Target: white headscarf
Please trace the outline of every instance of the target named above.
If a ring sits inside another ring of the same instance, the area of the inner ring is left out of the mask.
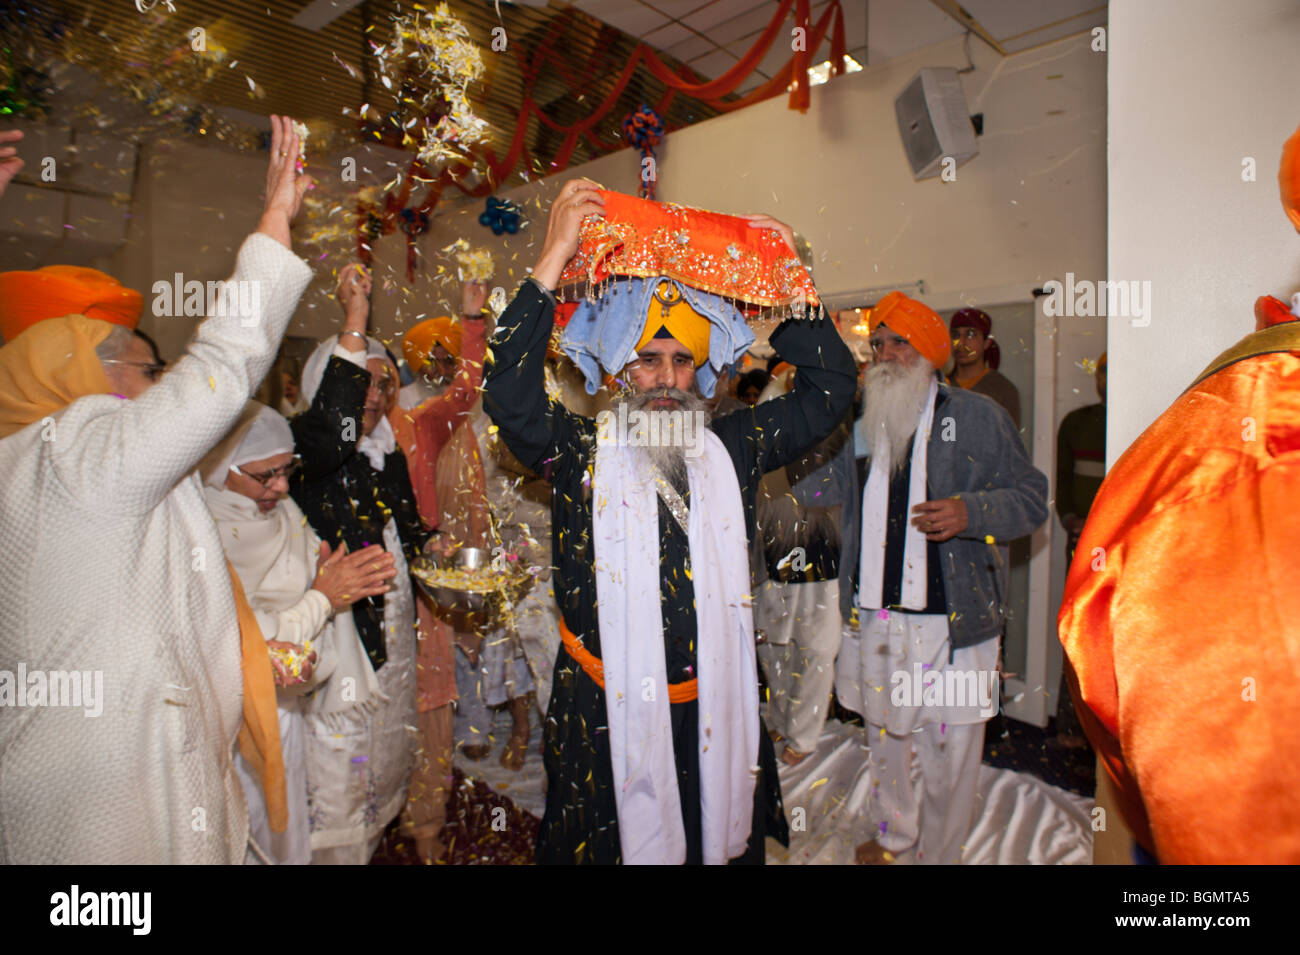
[[[339,336],[335,335],[322,341],[314,351],[305,364],[300,387],[302,398],[310,407],[322,382],[326,367],[338,344]],[[380,421],[371,434],[362,436],[357,449],[366,456],[374,470],[383,471],[385,456],[396,451],[396,438],[386,416],[381,416]],[[376,358],[391,365],[391,360],[383,344],[375,339],[367,337],[366,359]]]
[[[227,475],[232,466],[265,459],[281,453],[293,453],[294,439],[288,423],[284,417],[264,404],[250,399],[227,436],[203,459],[199,466],[205,484],[215,488],[224,488]]]

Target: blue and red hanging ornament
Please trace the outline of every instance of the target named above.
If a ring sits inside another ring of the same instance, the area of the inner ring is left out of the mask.
[[[478,221],[482,225],[488,227],[498,236],[504,233],[515,234],[524,224],[521,217],[521,208],[513,201],[489,196],[487,199],[485,211],[479,215]]]
[[[654,149],[662,140],[664,133],[663,123],[658,114],[646,104],[642,104],[635,112],[629,114],[623,121],[623,130],[626,141],[642,153],[641,163],[639,197],[652,200],[655,198],[655,185],[658,177],[657,160]]]

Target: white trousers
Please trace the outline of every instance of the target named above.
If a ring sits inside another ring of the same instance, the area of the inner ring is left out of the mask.
[[[786,584],[769,580],[762,585],[755,606],[755,626],[764,630],[767,640],[758,650],[770,691],[766,726],[780,733],[794,750],[805,753],[814,751],[826,720],[830,696],[835,676],[835,660],[841,643],[841,617],[838,605],[838,580]]]
[[[873,780],[870,804],[871,818],[879,823],[877,842],[896,855],[916,845],[919,864],[957,864],[961,860],[964,843],[972,825],[985,723],[950,726],[930,723],[903,737],[888,734],[879,725],[868,724]],[[911,777],[912,757],[919,759],[923,793],[919,801]]]
[[[918,862],[925,864],[957,864],[972,823],[986,721],[996,711],[999,691],[996,671],[998,639],[957,650],[949,661],[948,619],[943,615],[860,610],[860,626],[845,625],[837,667],[836,690],[843,705],[863,715],[867,724],[873,780],[870,811],[880,845],[896,855],[916,845]],[[920,763],[921,798],[912,784],[913,757]]]

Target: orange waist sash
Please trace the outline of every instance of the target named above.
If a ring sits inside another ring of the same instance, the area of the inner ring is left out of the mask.
[[[605,689],[603,661],[587,650],[561,619],[559,626],[563,644],[566,650],[598,686]],[[670,703],[678,704],[698,699],[698,679],[668,685],[668,696]]]

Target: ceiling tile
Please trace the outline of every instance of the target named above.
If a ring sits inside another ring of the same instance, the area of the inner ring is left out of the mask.
[[[638,0],[577,0],[573,6],[634,37],[640,37],[670,21],[666,16]]]
[[[643,0],[647,5],[671,18],[681,19],[694,12],[718,2],[718,0]]]
[[[963,8],[996,39],[1000,41],[1067,20],[1099,7],[1105,8],[1106,4],[1097,0],[963,0]]]
[[[691,62],[690,66],[705,78],[712,79],[719,77],[739,61],[736,57],[725,51],[718,51]]]
[[[694,33],[680,24],[669,22],[662,27],[645,34],[641,39],[654,48],[663,51],[667,51],[687,39],[696,38]]]
[[[718,49],[717,45],[706,38],[692,32],[688,38],[665,51],[680,60],[686,62]]]
[[[867,63],[872,64],[904,55],[918,49],[964,33],[966,28],[931,3],[919,3],[914,0],[871,0],[868,11],[869,23],[867,37],[868,46]],[[857,45],[851,40],[849,46]]]
[[[737,41],[743,40],[745,49],[751,47],[771,21],[778,8],[765,4],[701,31],[722,46],[732,48]],[[790,33],[787,29],[775,37],[774,45],[789,45]]]
[[[1003,46],[1009,53],[1015,53],[1074,34],[1088,30],[1107,23],[1107,10],[1100,10],[1090,15],[1071,19],[1053,26],[1027,33],[1010,40],[1001,41]]]
[[[710,35],[712,30],[742,16],[759,7],[770,11],[768,14],[769,20],[778,8],[771,0],[715,0],[715,2],[679,19],[699,32]]]

